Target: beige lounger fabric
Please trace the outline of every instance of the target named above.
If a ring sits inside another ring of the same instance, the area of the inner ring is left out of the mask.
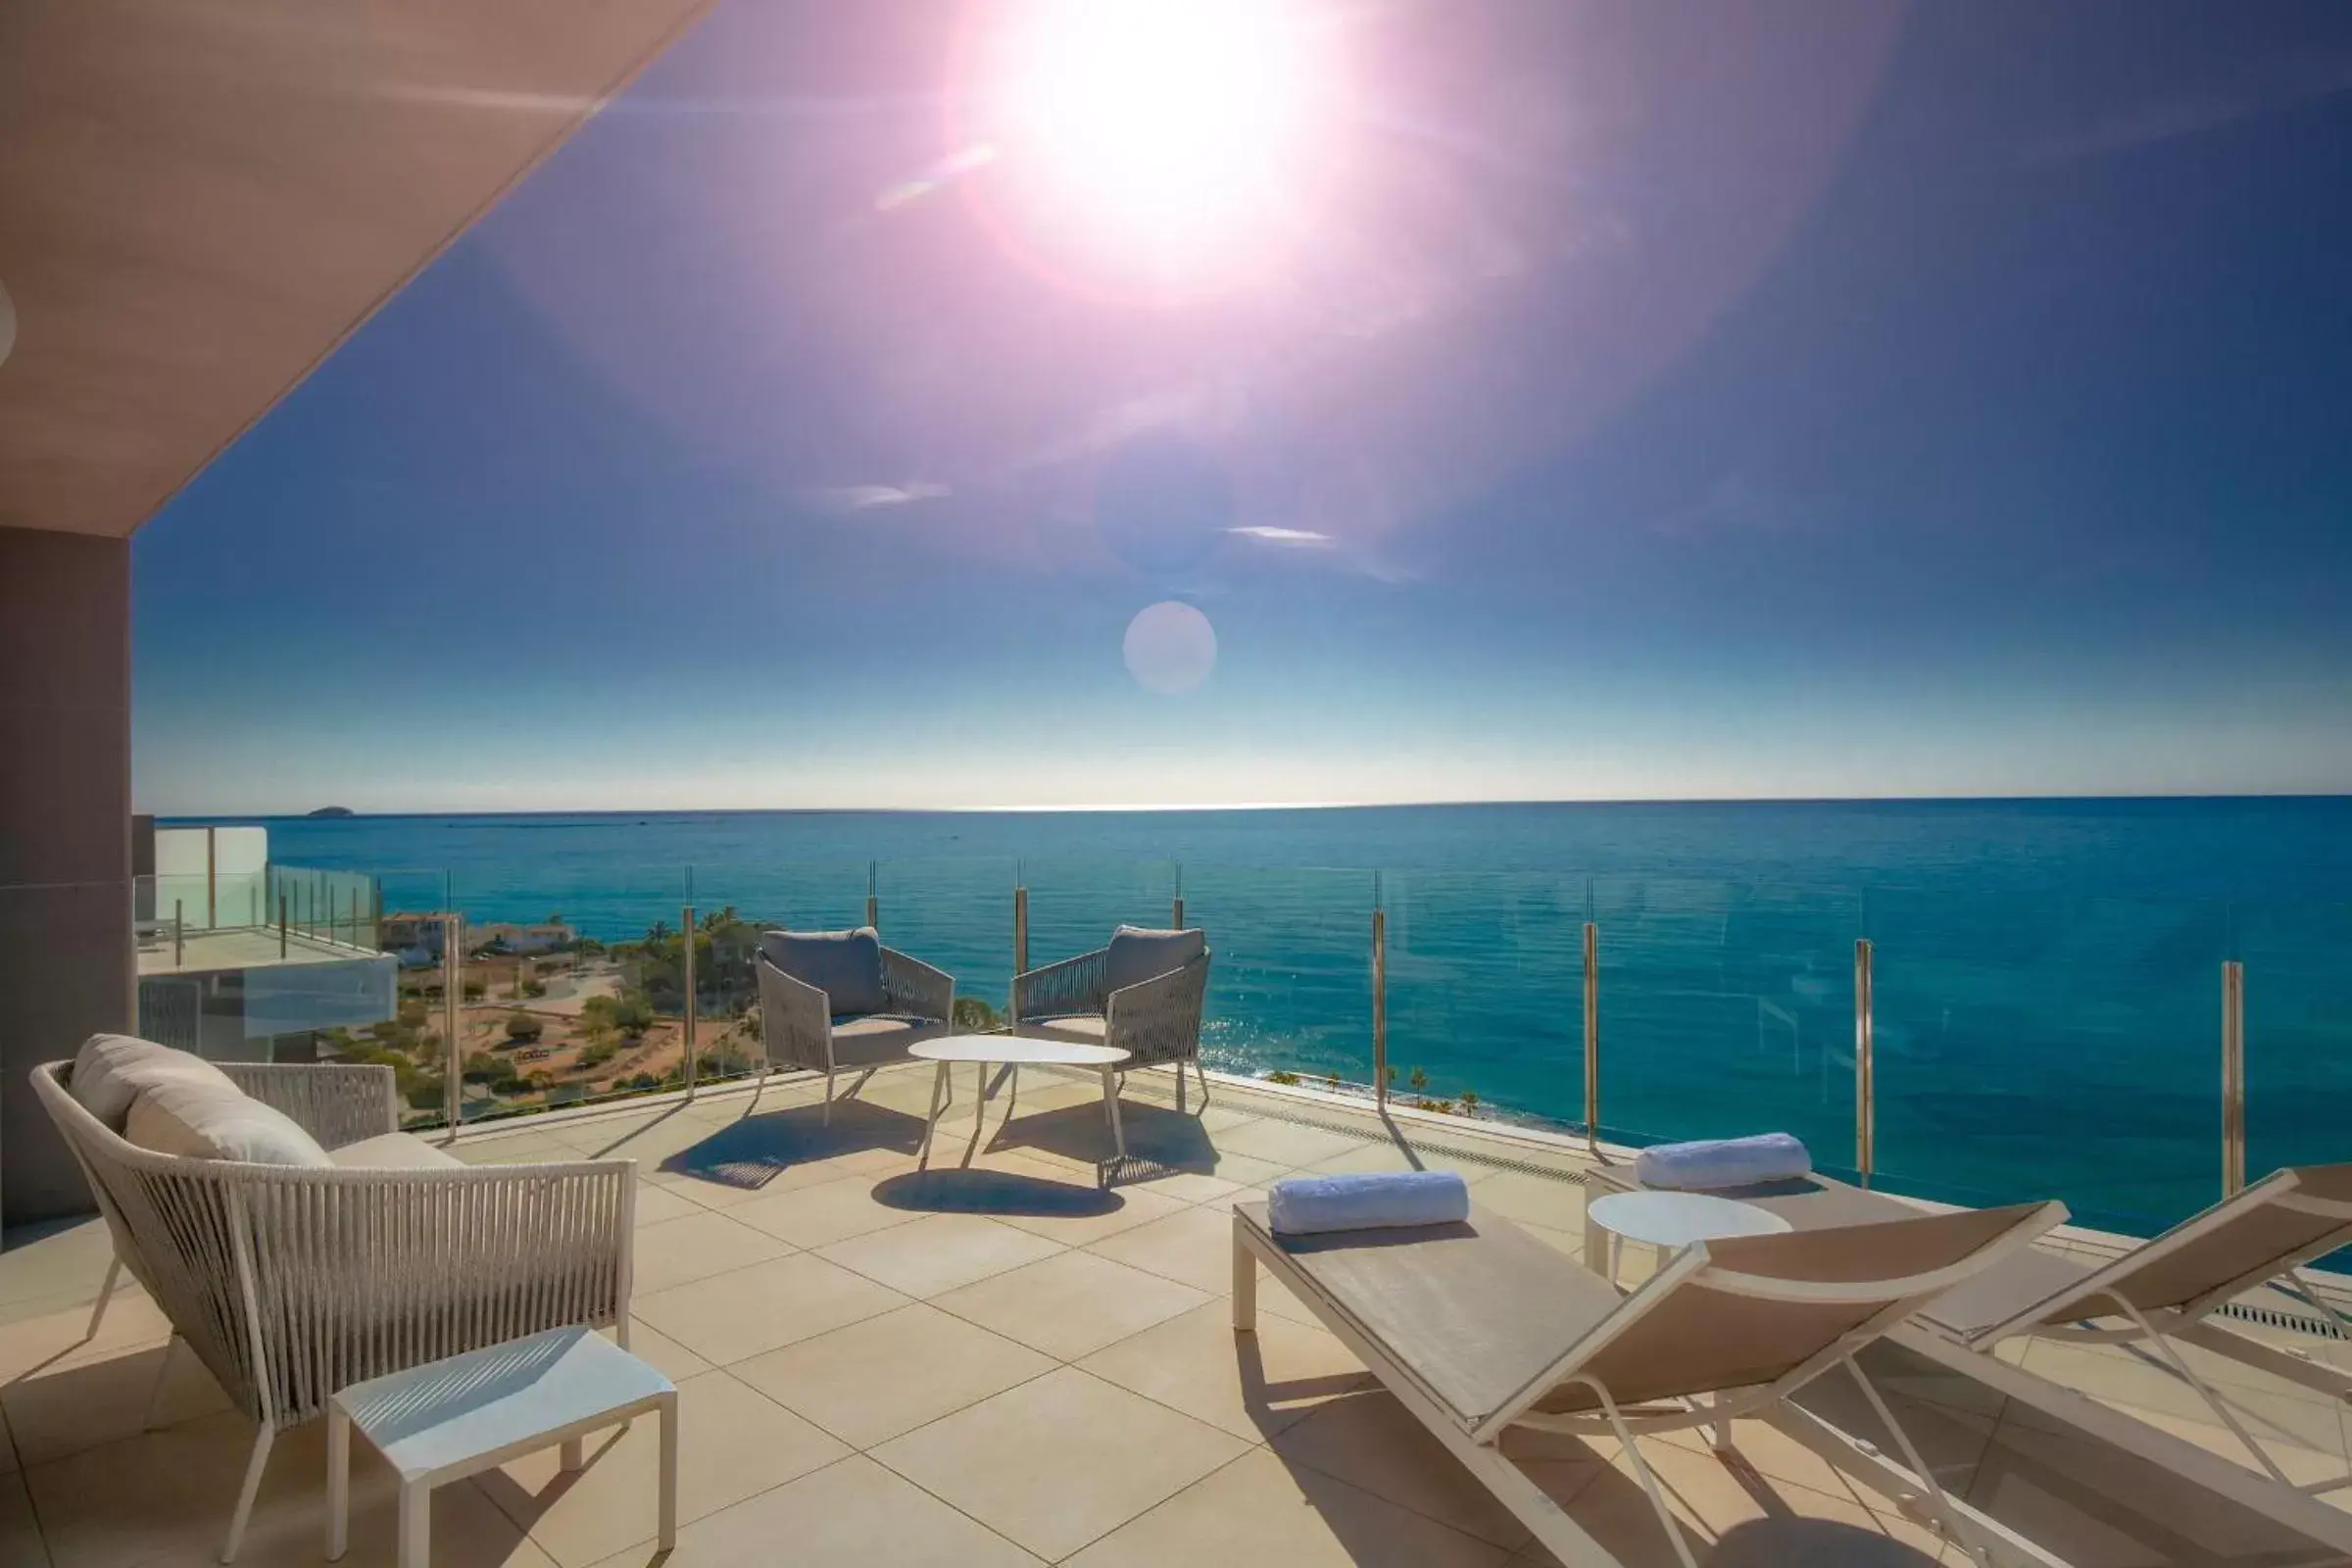
[[[134,1101],[149,1086],[166,1081],[201,1082],[233,1093],[235,1088],[220,1068],[196,1055],[136,1037],[94,1033],[77,1050],[68,1086],[74,1100],[112,1131],[122,1132]]]
[[[1613,1286],[1509,1222],[1475,1207],[1464,1224],[1273,1238],[1264,1201],[1235,1205],[1237,1211],[1316,1281],[1364,1331],[1398,1354],[1421,1385],[1468,1428],[1495,1411],[1558,1357],[1564,1348],[1616,1308],[1622,1298]]]

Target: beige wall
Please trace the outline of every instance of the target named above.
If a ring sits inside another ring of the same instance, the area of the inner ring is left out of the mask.
[[[134,956],[130,924],[129,541],[0,526],[0,1216],[11,1225],[89,1207],[82,1180],[38,1106],[25,1077],[35,1063],[71,1054],[88,1032],[130,1028],[134,1011]]]

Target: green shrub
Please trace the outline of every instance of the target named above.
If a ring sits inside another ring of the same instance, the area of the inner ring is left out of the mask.
[[[1295,1072],[1287,1070],[1275,1070],[1266,1074],[1268,1083],[1285,1086],[1297,1086],[1299,1082],[1299,1076]]]
[[[956,997],[953,1005],[953,1023],[957,1030],[968,1032],[984,1032],[998,1028],[1000,1021],[998,1013],[986,1001],[975,997]]]
[[[504,1024],[507,1039],[518,1043],[528,1043],[538,1041],[544,1030],[544,1021],[527,1012],[518,1009],[509,1015]]]

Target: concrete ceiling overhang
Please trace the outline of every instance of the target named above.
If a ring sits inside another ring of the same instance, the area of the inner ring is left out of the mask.
[[[126,536],[321,362],[341,341],[705,11],[709,0],[11,0],[0,6],[0,276],[19,317],[15,351],[0,367],[0,525]]]

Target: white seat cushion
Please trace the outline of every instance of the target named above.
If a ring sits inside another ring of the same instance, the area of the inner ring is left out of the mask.
[[[143,1089],[131,1105],[123,1134],[129,1143],[156,1152],[186,1157],[310,1168],[331,1168],[334,1162],[317,1141],[289,1116],[233,1089],[185,1078],[166,1078]]]
[[[1103,1045],[1106,1037],[1106,1017],[1098,1014],[1065,1016],[1032,1021],[1023,1019],[1017,1028],[1020,1034],[1078,1044]]]
[[[411,1134],[395,1132],[380,1135],[335,1149],[328,1156],[334,1167],[346,1169],[429,1169],[464,1168],[464,1163],[442,1150]]]
[[[217,1066],[190,1054],[132,1036],[95,1033],[85,1041],[76,1054],[68,1086],[73,1097],[91,1114],[117,1133],[122,1132],[134,1101],[145,1088],[168,1079],[205,1084],[234,1094],[237,1090]]]

